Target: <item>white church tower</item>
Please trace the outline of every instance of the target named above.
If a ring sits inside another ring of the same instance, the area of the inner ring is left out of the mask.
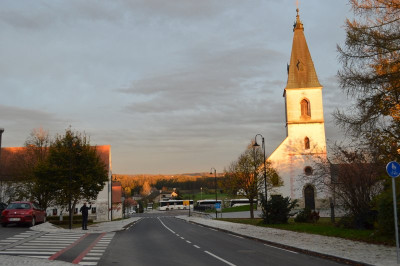
[[[276,189],[275,193],[280,194],[285,197],[288,196],[292,199],[298,199],[300,208],[307,206],[312,209],[322,207],[326,199],[326,195],[322,191],[318,191],[314,185],[307,182],[305,176],[313,175],[313,162],[319,158],[326,158],[326,144],[323,112],[322,91],[322,86],[319,82],[309,50],[306,41],[304,33],[304,28],[299,16],[299,10],[297,9],[296,21],[294,25],[294,32],[290,63],[288,67],[288,75],[287,84],[283,94],[285,99],[286,117],[286,131],[287,137],[270,156],[268,159],[277,170],[285,185]]]

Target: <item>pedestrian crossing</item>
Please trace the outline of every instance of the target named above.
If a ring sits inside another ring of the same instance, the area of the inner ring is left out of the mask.
[[[62,232],[52,233],[39,232],[31,231],[27,231],[0,241],[0,255],[12,255],[29,257],[33,258],[50,259],[54,258],[56,253],[57,254],[61,253],[77,243],[88,235],[84,233]],[[98,238],[98,241],[91,246],[88,247],[85,255],[74,263],[81,265],[96,265],[98,263],[114,236],[115,232],[101,234]]]
[[[82,259],[79,263],[79,265],[97,265],[98,261],[102,258],[101,257],[106,250],[111,241],[115,234],[115,232],[113,233],[109,233],[102,237],[97,243],[86,256],[82,258]]]

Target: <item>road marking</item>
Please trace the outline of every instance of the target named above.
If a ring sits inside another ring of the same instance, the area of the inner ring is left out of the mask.
[[[241,239],[245,239],[243,237],[236,235],[232,234],[228,234],[230,235]]]
[[[199,249],[200,249],[200,247],[196,245],[192,245],[195,247]]]
[[[298,254],[298,252],[293,251],[285,249],[270,245],[266,244],[264,244],[265,246],[274,248],[279,249],[284,251],[289,252],[296,254]]]
[[[183,240],[184,240],[184,237],[179,237]]]
[[[233,264],[226,260],[208,251],[203,251],[206,253],[223,262],[231,266],[235,266],[237,265]]]
[[[54,260],[62,254],[70,249],[75,246],[85,238],[90,235],[88,234],[86,234],[82,236],[76,241],[67,247],[52,255],[49,259],[50,260]]]
[[[173,233],[176,234],[173,230],[168,227],[162,222],[160,218],[157,217],[157,218],[164,227]]]
[[[102,233],[94,240],[92,244],[88,247],[76,258],[72,261],[73,264],[77,264],[81,262],[82,258],[86,256],[91,250],[102,238],[106,233]],[[93,265],[92,263],[91,265]]]
[[[190,244],[191,242],[187,240],[185,241]]]

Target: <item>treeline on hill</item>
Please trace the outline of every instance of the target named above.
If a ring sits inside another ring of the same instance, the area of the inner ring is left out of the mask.
[[[125,196],[132,196],[138,194],[146,195],[150,194],[152,187],[158,190],[169,191],[175,188],[179,190],[197,190],[209,188],[211,189],[215,187],[215,178],[210,176],[208,173],[196,173],[194,174],[164,175],[121,175],[119,174],[113,175],[114,180],[120,181],[124,192]],[[219,185],[222,175],[217,175],[217,181]]]

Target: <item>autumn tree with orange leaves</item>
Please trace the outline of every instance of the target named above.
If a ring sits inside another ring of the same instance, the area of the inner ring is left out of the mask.
[[[344,111],[337,111],[335,115],[337,123],[343,127],[350,136],[367,141],[370,148],[376,148],[383,161],[399,160],[400,118],[400,0],[349,0],[354,14],[354,19],[346,21],[346,41],[344,46],[337,46],[343,68],[338,74],[341,87],[355,103],[352,107]]]

